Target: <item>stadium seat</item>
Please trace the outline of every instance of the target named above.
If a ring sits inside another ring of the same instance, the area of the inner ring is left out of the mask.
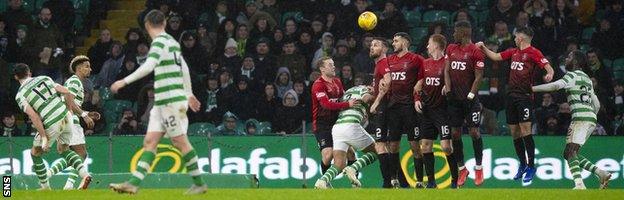
[[[606,58],[602,60],[602,65],[606,66],[610,68],[613,66],[613,60],[607,59]]]
[[[203,136],[212,135],[217,133],[217,129],[216,128],[213,124],[209,123],[194,123],[190,125],[188,129],[188,135],[191,136]]]
[[[2,12],[2,13],[6,11],[8,7],[8,1],[4,0],[6,1],[0,1],[0,12]]]
[[[410,27],[417,27],[420,23],[422,20],[422,15],[419,11],[415,10],[413,11],[406,11],[404,14],[407,21]]]
[[[417,27],[410,29],[410,35],[412,39],[413,43],[417,43],[422,40],[422,38],[426,37],[428,33],[428,28],[426,27]]]
[[[118,122],[123,110],[126,108],[132,108],[132,102],[123,100],[110,100],[104,102],[103,111],[104,109],[104,115],[107,123],[114,123]]]
[[[468,1],[467,6],[470,10],[486,10],[490,8],[489,3],[490,0],[475,0],[471,1]]]
[[[431,23],[439,21],[441,21],[445,23],[448,23],[450,18],[450,13],[446,11],[438,10],[432,10],[424,13],[422,17],[422,21],[426,23]]]
[[[619,58],[615,60],[614,59],[612,66],[613,71],[614,75],[614,77],[616,80],[620,79],[618,80],[624,79],[624,58]]]
[[[581,37],[583,41],[588,42],[591,40],[593,33],[597,30],[593,27],[591,27],[583,29],[582,33],[582,37]]]

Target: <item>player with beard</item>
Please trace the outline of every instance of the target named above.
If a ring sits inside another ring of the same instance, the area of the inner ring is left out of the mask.
[[[415,170],[417,178],[416,188],[425,188],[422,182],[423,178],[423,169],[422,154],[418,143],[419,137],[417,122],[417,116],[414,107],[413,91],[417,81],[422,79],[423,69],[422,65],[423,59],[421,56],[408,51],[411,42],[411,38],[407,33],[399,32],[394,35],[392,44],[396,53],[387,58],[388,64],[388,74],[390,74],[389,94],[387,106],[385,109],[385,117],[393,120],[388,120],[388,149],[389,153],[388,158],[388,166],[392,179],[391,184],[395,187],[399,187],[400,159],[399,154],[400,146],[399,146],[402,134],[407,134],[411,149],[413,153]],[[370,110],[374,111],[383,97],[380,92]]]
[[[506,101],[507,106],[506,111],[507,122],[510,128],[516,153],[520,162],[519,168],[513,180],[518,180],[522,178],[524,183],[530,183],[535,175],[536,169],[534,165],[535,151],[535,144],[531,134],[532,120],[532,107],[534,98],[532,88],[534,81],[535,74],[539,68],[546,70],[546,75],[542,78],[546,82],[550,82],[553,77],[554,71],[548,61],[539,50],[531,46],[531,41],[534,34],[533,29],[526,27],[516,29],[514,40],[517,48],[510,48],[500,53],[496,53],[490,50],[481,42],[476,44],[486,56],[495,61],[507,60],[511,59],[508,88],[507,92],[508,98]]]
[[[456,42],[447,46],[446,53],[448,60],[445,69],[445,80],[444,94],[448,94],[448,112],[450,115],[451,134],[453,142],[453,153],[459,168],[459,177],[457,181],[458,186],[463,186],[469,173],[464,164],[463,143],[461,134],[464,123],[469,129],[472,140],[476,163],[475,170],[475,185],[480,186],[483,182],[482,158],[483,144],[479,131],[480,115],[482,107],[476,95],[478,87],[482,80],[484,65],[484,58],[482,53],[478,47],[472,43],[471,36],[472,30],[470,22],[466,21],[459,21],[455,23],[453,36]]]

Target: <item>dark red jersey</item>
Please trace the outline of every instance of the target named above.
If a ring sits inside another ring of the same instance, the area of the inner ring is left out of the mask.
[[[425,106],[430,107],[437,107],[445,104],[446,99],[442,95],[442,89],[444,85],[444,71],[446,60],[444,57],[437,60],[435,60],[432,58],[425,59],[423,63],[424,68],[423,77],[423,85],[421,94],[415,94],[415,100],[420,100]]]
[[[511,62],[508,86],[508,94],[511,96],[522,96],[520,97],[532,96],[532,86],[534,82],[534,74],[538,66],[542,70],[549,62],[543,55],[541,51],[531,46],[523,50],[516,48],[510,48],[500,53],[503,60],[511,59]]]
[[[469,92],[475,79],[474,71],[477,69],[482,70],[484,67],[484,56],[480,49],[474,44],[469,44],[465,46],[461,46],[460,44],[451,44],[447,46],[446,52],[450,66],[449,70],[449,74],[451,81],[451,97],[461,100],[466,99]]]
[[[420,55],[409,52],[401,57],[396,54],[391,55],[388,59],[389,65],[389,72],[391,75],[392,80],[390,86],[389,106],[396,104],[413,104],[413,90],[415,85],[418,80],[422,79],[423,72],[423,59]]]
[[[375,65],[374,78],[373,84],[374,92],[375,97],[378,94],[379,90],[379,84],[380,82],[383,78],[385,74],[389,72],[388,66],[388,62],[387,58],[382,58],[384,59],[380,59]]]
[[[339,78],[335,77],[329,81],[324,79],[320,77],[313,83],[312,90],[312,102],[313,124],[313,131],[315,132],[317,129],[317,125],[320,124],[330,127],[334,124],[337,119],[338,115],[338,111],[345,109],[349,107],[349,102],[337,102],[342,97],[344,93],[344,89],[342,84]]]

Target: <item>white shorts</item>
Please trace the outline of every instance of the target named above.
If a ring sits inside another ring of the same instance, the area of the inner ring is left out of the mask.
[[[50,127],[45,130],[48,136],[48,141],[50,148],[57,140],[59,144],[69,144],[72,136],[72,132],[73,122],[71,118],[73,116],[69,112],[64,118]],[[37,133],[33,141],[33,147],[42,147],[42,141],[39,133]]]
[[[574,144],[584,145],[584,144],[591,135],[593,132],[596,126],[596,124],[592,122],[586,122],[572,121],[569,128],[566,139],[566,143],[576,143]]]
[[[332,129],[333,149],[336,150],[347,151],[350,145],[351,146],[360,151],[373,144],[374,140],[366,131],[360,124],[352,123],[346,123],[342,124],[335,124]]]
[[[69,144],[71,146],[85,144],[85,139],[84,130],[81,126],[80,124],[73,124],[72,135]],[[73,119],[72,122],[74,122]]]
[[[188,102],[180,102],[162,106],[155,106],[151,108],[147,132],[164,132],[166,137],[175,137],[181,135],[186,134],[188,126],[188,119],[186,114],[188,106]]]

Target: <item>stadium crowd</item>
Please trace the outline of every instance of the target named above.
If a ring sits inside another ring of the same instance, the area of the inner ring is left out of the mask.
[[[514,46],[512,33],[519,27],[532,26],[536,34],[533,44],[543,52],[555,69],[555,81],[565,74],[564,60],[569,51],[580,50],[587,53],[591,68],[583,70],[591,77],[602,106],[599,114],[596,135],[624,135],[624,38],[618,36],[624,33],[624,3],[620,0],[599,1],[589,0],[496,0],[450,1],[418,0],[410,1],[386,0],[258,0],[254,1],[147,0],[145,11],[138,16],[136,27],[127,32],[124,44],[117,38],[112,38],[109,30],[102,28],[98,40],[88,51],[92,69],[91,78],[85,81],[85,110],[98,111],[104,115],[93,130],[86,130],[86,134],[144,134],[154,96],[152,77],[131,84],[115,95],[108,90],[113,82],[130,74],[146,60],[150,42],[143,30],[142,16],[154,8],[168,14],[167,32],[180,42],[183,55],[191,70],[194,93],[202,103],[201,112],[189,112],[190,123],[211,123],[218,134],[229,135],[250,135],[262,133],[262,126],[270,124],[270,133],[286,134],[301,133],[302,121],[311,122],[310,86],[320,75],[314,63],[323,56],[330,56],[334,59],[338,74],[346,88],[371,82],[374,66],[369,54],[370,43],[375,35],[389,39],[397,32],[409,32],[414,43],[410,49],[425,57],[427,38],[436,32],[450,37],[450,25],[457,20],[469,20],[475,28],[473,41],[485,41],[489,49],[501,51]],[[87,34],[97,21],[105,18],[106,11],[110,6],[103,0],[91,0],[91,7],[83,30],[73,30],[73,8],[70,0],[49,0],[32,14],[22,9],[22,0],[7,0],[9,8],[0,15],[0,108],[2,115],[2,136],[29,136],[33,130],[17,107],[14,98],[19,85],[12,77],[10,69],[14,63],[26,63],[34,69],[35,75],[48,75],[60,84],[69,77],[68,62],[74,56],[74,37]],[[504,97],[509,63],[494,62],[486,59],[485,76],[478,92],[484,106],[481,132],[492,135],[507,134],[504,113]],[[565,135],[571,119],[571,112],[564,93],[543,93],[536,96],[534,134],[543,135]],[[356,18],[364,11],[374,11],[380,22],[372,32],[365,32],[357,27]]]

